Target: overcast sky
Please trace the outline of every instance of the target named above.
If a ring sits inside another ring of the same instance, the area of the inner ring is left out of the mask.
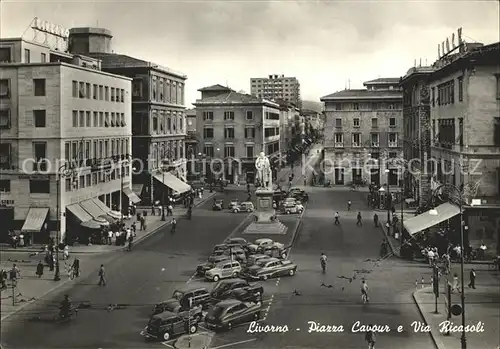
[[[98,26],[112,30],[114,52],[127,54],[181,71],[188,75],[186,97],[187,106],[200,96],[196,89],[213,84],[228,84],[232,89],[250,91],[249,77],[263,77],[273,73],[296,77],[300,80],[303,99],[318,101],[320,97],[343,89],[350,78],[352,88],[362,88],[362,82],[379,77],[400,77],[418,60],[431,64],[437,57],[437,45],[463,26],[463,39],[470,42],[479,41],[487,44],[499,41],[499,5],[498,1],[380,1],[199,1],[157,1],[153,2],[113,1],[22,1],[2,0],[0,4],[0,37],[20,37],[35,16],[68,28],[79,26]]]

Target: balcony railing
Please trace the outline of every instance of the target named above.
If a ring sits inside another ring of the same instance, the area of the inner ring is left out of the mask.
[[[358,148],[356,147],[361,147],[361,143],[353,142],[353,145],[351,146]]]
[[[335,148],[343,148],[344,146],[343,142],[335,142]]]
[[[389,142],[389,147],[393,148],[398,147],[398,143],[397,141],[395,142]]]
[[[379,142],[372,142],[372,147],[379,147]]]

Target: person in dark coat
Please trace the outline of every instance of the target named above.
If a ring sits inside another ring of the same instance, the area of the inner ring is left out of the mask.
[[[49,269],[50,271],[54,271],[54,255],[55,254],[51,253],[49,259]]]
[[[36,274],[40,279],[44,273],[44,265],[41,260],[40,262],[39,260],[39,264],[38,262],[36,270]]]
[[[72,265],[74,277],[79,277],[80,271],[80,262],[78,258],[75,258],[73,263]]]
[[[475,282],[476,274],[474,269],[471,269],[470,272],[470,281],[468,287],[471,288],[476,289],[475,284]]]

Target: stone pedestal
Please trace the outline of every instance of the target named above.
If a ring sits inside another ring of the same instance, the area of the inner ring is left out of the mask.
[[[253,222],[245,229],[244,234],[259,234],[263,235],[270,234],[277,234],[284,235],[287,231],[287,227],[277,219],[271,219],[275,215],[275,211],[273,207],[273,190],[259,189],[256,192],[256,209],[255,213],[256,220]]]

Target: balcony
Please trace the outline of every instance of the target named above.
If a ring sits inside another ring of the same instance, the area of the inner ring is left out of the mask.
[[[10,170],[14,170],[16,169],[16,165],[15,165],[11,162],[7,161],[9,162],[4,162],[0,163],[0,170],[6,170],[4,171]]]
[[[47,160],[41,159],[36,162],[33,163],[33,171],[47,171]]]
[[[371,143],[372,147],[376,147],[375,148],[379,147],[379,142],[373,142]]]
[[[389,146],[390,148],[394,148],[398,147],[398,143],[397,141],[395,142],[389,142]]]
[[[343,142],[335,142],[334,147],[337,148],[344,148],[344,146]]]
[[[357,148],[361,147],[361,143],[357,142],[353,142],[352,146],[356,148]]]

